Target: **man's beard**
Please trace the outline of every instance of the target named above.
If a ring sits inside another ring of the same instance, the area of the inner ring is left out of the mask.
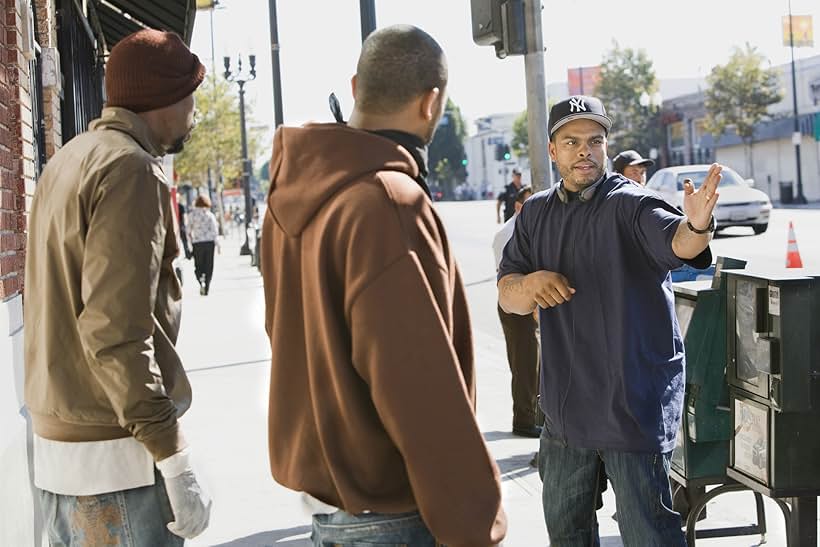
[[[187,135],[182,137],[181,137],[174,142],[166,151],[167,154],[177,154],[181,152],[184,148],[187,139]]]
[[[591,185],[600,179],[603,175],[605,171],[604,168],[596,165],[597,168],[588,176],[580,180],[574,176],[573,167],[565,168],[559,168],[559,172],[565,182],[567,181],[571,182],[574,186],[581,190]]]
[[[170,147],[166,149],[166,154],[177,154],[181,152],[184,148],[185,143],[191,138],[194,127],[192,126],[187,132],[172,143]]]

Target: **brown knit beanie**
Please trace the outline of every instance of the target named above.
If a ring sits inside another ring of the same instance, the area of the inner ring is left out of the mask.
[[[157,109],[174,104],[194,92],[204,79],[205,68],[196,55],[192,53],[176,33],[145,29],[134,33],[119,41],[112,49],[105,70],[105,85],[107,97],[107,105],[125,108],[134,112],[141,112]]]

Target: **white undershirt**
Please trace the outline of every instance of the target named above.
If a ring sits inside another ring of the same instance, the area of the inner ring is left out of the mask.
[[[155,481],[153,458],[144,445],[132,437],[103,441],[79,442],[64,442],[45,439],[34,434],[34,484],[40,489],[57,494],[75,496],[96,495],[153,485]]]
[[[507,220],[494,237],[493,243],[493,247],[495,258],[496,271],[498,271],[503,254],[504,248],[513,235],[515,223],[518,213],[515,213],[511,218]]]

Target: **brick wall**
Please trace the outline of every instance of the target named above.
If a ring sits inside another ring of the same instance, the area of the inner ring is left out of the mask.
[[[23,268],[25,253],[25,181],[23,175],[23,149],[21,120],[21,97],[28,92],[19,86],[21,77],[19,46],[22,42],[21,31],[21,15],[15,0],[0,0],[0,16],[3,24],[0,35],[0,301],[6,301],[21,292],[23,283]]]

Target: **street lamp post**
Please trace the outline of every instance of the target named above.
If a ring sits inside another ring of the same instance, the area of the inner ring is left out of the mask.
[[[650,150],[655,150],[656,156],[659,136],[655,131],[657,130],[657,121],[655,118],[660,110],[663,102],[663,98],[660,91],[656,91],[650,95],[645,89],[639,97],[639,103],[647,116],[651,118],[647,124],[648,130],[651,123],[651,131],[649,131],[651,143]],[[650,158],[654,160],[656,158]]]
[[[224,57],[224,65],[225,69],[224,76],[227,81],[237,83],[239,87],[240,123],[241,137],[242,180],[245,202],[245,241],[240,250],[240,255],[251,255],[249,232],[252,216],[252,209],[250,187],[250,162],[248,158],[244,98],[244,84],[256,78],[255,63],[255,55],[249,55],[249,61],[250,67],[248,73],[243,73],[242,60],[240,55],[237,59],[237,72],[232,72],[230,66],[231,62],[230,57]]]
[[[796,171],[797,193],[793,202],[800,204],[806,204],[807,200],[803,192],[800,145],[802,137],[799,124],[798,111],[796,73],[794,55],[794,37],[793,18],[791,10],[791,0],[789,0],[788,6],[789,10],[789,41],[791,53],[792,94],[793,104],[793,142],[795,150],[796,162]]]

